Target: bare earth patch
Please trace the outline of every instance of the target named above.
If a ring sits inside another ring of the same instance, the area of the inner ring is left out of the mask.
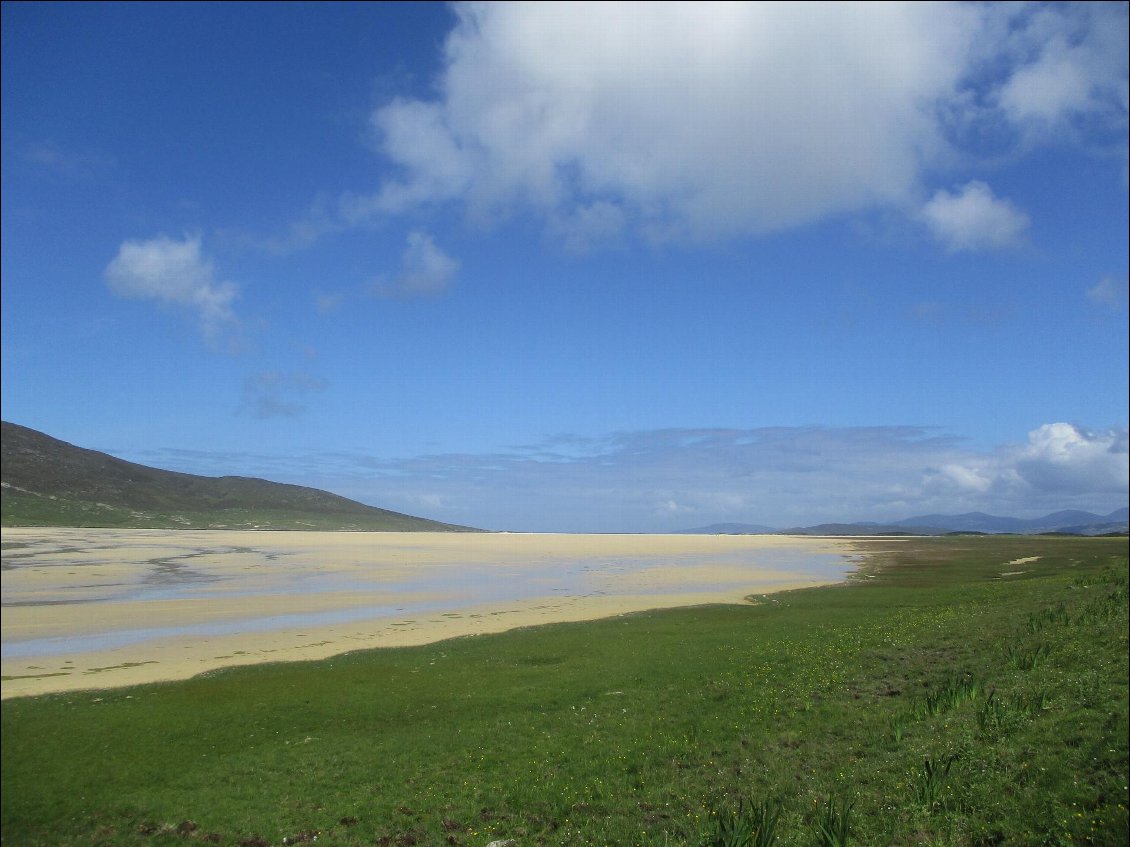
[[[1006,566],[1013,566],[1031,563],[1039,560],[1041,556],[1029,556],[1015,559],[1006,563]],[[1021,575],[1030,572],[1027,570],[1019,570],[1015,571],[1010,571],[1000,572],[1000,577],[1007,577]]]

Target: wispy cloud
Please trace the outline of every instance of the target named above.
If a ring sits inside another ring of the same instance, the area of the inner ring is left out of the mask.
[[[217,342],[239,324],[233,306],[239,291],[235,284],[217,279],[213,263],[203,255],[200,236],[187,236],[181,241],[162,235],[151,239],[139,241],[128,240],[122,243],[116,256],[107,267],[104,274],[109,287],[116,295],[134,299],[148,300],[192,314],[209,341]]]
[[[939,189],[922,209],[921,216],[935,237],[952,252],[1010,248],[1020,245],[1030,222],[1028,216],[1006,200],[995,197],[989,186],[982,182],[972,181],[955,193]]]
[[[1109,275],[1104,277],[1094,286],[1087,291],[1087,297],[1089,301],[1101,307],[1117,312],[1126,311],[1130,297],[1130,280],[1126,277],[1118,278]]]
[[[458,271],[460,264],[438,247],[430,234],[414,230],[408,236],[399,272],[390,284],[381,276],[373,287],[376,292],[383,295],[411,297],[436,295],[446,290]]]
[[[449,289],[458,273],[461,263],[438,246],[431,234],[419,230],[408,233],[398,268],[378,273],[366,283],[342,290],[317,292],[314,302],[317,311],[325,315],[336,312],[350,303],[375,298],[422,298],[439,296]]]
[[[231,230],[221,231],[221,236],[231,243],[275,255],[287,255],[310,247],[327,236],[339,233],[350,228],[350,223],[340,212],[341,203],[332,201],[325,196],[319,196],[302,217],[292,222],[283,233],[267,237],[257,237]]]
[[[292,418],[300,416],[307,411],[306,398],[311,394],[323,391],[329,383],[323,378],[303,372],[263,371],[248,377],[244,381],[239,413],[248,413],[259,419],[278,418]]]
[[[82,151],[66,148],[51,139],[28,144],[22,152],[25,159],[51,171],[68,177],[83,178],[102,174],[114,167],[114,161],[111,157],[88,151]]]

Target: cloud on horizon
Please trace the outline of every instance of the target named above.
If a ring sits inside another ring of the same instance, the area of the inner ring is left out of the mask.
[[[1035,7],[1024,4],[601,4],[457,4],[457,24],[446,40],[435,100],[397,98],[375,110],[371,119],[381,150],[399,172],[373,194],[345,198],[341,214],[353,223],[451,205],[479,223],[531,213],[570,249],[580,249],[627,232],[651,241],[703,241],[782,230],[841,214],[893,207],[926,224],[950,250],[1008,246],[1023,231],[1027,218],[981,182],[971,183],[955,196],[941,191],[921,207],[932,172],[979,159],[973,139],[995,138],[994,156],[1015,155],[1040,142],[1102,135],[1126,152],[1126,10],[1124,4],[1073,4]]]
[[[535,531],[669,531],[729,521],[765,524],[780,528],[826,522],[903,519],[920,513],[981,511],[1027,518],[1070,507],[1105,513],[1126,504],[1128,487],[1127,428],[1093,431],[1063,422],[1037,427],[1025,441],[986,452],[974,450],[952,435],[919,427],[683,429],[622,433],[600,438],[558,438],[492,455],[429,455],[397,460],[358,454],[315,454],[295,458],[246,457],[244,467],[222,469],[318,487],[381,507],[484,528]],[[201,473],[211,458],[202,454],[195,466],[184,453],[177,453],[178,469]]]

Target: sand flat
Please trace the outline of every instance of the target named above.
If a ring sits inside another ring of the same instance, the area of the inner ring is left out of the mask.
[[[229,665],[321,658],[363,648],[413,645],[543,623],[583,620],[664,607],[741,602],[749,595],[840,581],[852,567],[860,540],[769,536],[608,535],[477,533],[364,533],[5,528],[3,534],[2,697],[9,697],[179,679]]]

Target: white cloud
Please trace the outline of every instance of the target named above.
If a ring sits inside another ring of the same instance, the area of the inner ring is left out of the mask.
[[[935,237],[953,252],[1015,247],[1021,243],[1029,224],[1029,217],[1007,200],[996,198],[989,186],[982,182],[974,181],[965,185],[956,194],[939,189],[921,210],[922,218]]]
[[[946,464],[939,469],[942,476],[952,481],[960,488],[983,494],[988,492],[992,488],[993,479],[991,474],[985,472],[984,468],[976,466],[983,463],[971,463],[967,464]]]
[[[1116,121],[1124,124],[1127,107],[1127,11],[1125,3],[1070,3],[1041,6],[1003,4],[999,10],[1005,16],[1009,31],[1002,49],[1013,54],[1015,62],[1011,73],[995,93],[995,100],[1010,122],[1029,133],[1042,133],[1064,129],[1073,119],[1115,116]]]
[[[1063,52],[1049,50],[1042,59],[1018,71],[1001,90],[999,103],[1017,121],[1038,120],[1049,124],[1059,119],[1074,107],[1086,104],[1089,93],[1089,83],[1083,69],[1064,55],[1054,55]]]
[[[1043,425],[1029,433],[1027,443],[1006,446],[990,455],[969,455],[942,467],[933,482],[944,488],[947,483],[959,490],[1005,502],[1015,501],[1046,504],[1048,508],[1061,508],[1056,503],[1070,503],[1080,497],[1125,499],[1130,482],[1130,463],[1128,459],[1126,427],[1100,431],[1090,431],[1069,423],[1058,422]]]
[[[401,212],[423,203],[448,200],[464,192],[471,183],[471,166],[446,126],[443,111],[438,105],[398,99],[374,113],[372,121],[375,129],[383,138],[385,153],[403,167],[414,172],[417,178],[410,184],[389,184],[376,199],[356,198],[344,204],[345,219],[356,222],[374,211]]]
[[[1043,491],[1060,491],[1072,493],[1082,491],[1099,491],[1124,492],[1130,484],[1130,465],[1126,429],[1091,432],[1067,423],[1046,424],[1030,433],[1028,444],[1017,451],[1013,460],[1018,474],[1033,488]]]
[[[112,292],[124,297],[153,301],[185,310],[195,315],[208,338],[215,340],[223,331],[231,329],[237,321],[232,305],[239,292],[233,283],[217,280],[212,262],[203,256],[200,236],[186,236],[181,242],[162,235],[146,241],[126,241],[121,244],[117,255],[103,273]]]
[[[549,220],[608,228],[624,215],[650,237],[706,238],[781,229],[839,212],[905,201],[915,188],[921,159],[942,144],[932,115],[935,100],[954,91],[977,20],[976,9],[918,4],[498,4],[459,4],[457,26],[447,40],[438,102],[395,100],[373,114],[384,152],[401,170],[401,178],[387,182],[374,197],[351,200],[346,214],[356,218],[458,199],[473,217],[484,219],[528,207]]]
[[[409,233],[402,259],[401,269],[393,284],[389,285],[382,280],[376,283],[375,288],[379,294],[406,296],[426,296],[442,293],[448,286],[458,271],[460,263],[446,254],[436,245],[432,236],[424,232],[415,231]]]
[[[396,171],[373,195],[346,197],[340,213],[351,223],[453,203],[480,223],[515,214],[532,215],[573,250],[627,233],[654,240],[706,240],[785,229],[836,215],[888,207],[912,212],[930,174],[955,162],[976,162],[977,151],[961,144],[1005,127],[1007,136],[1029,141],[1081,123],[1126,137],[1126,12],[1124,4],[1062,5],[931,3],[471,3],[455,5],[458,22],[448,37],[435,100],[396,99],[376,110],[371,119],[382,151]],[[952,250],[1012,245],[1028,224],[1024,214],[973,182],[957,196],[940,191],[929,204],[925,219]]]

